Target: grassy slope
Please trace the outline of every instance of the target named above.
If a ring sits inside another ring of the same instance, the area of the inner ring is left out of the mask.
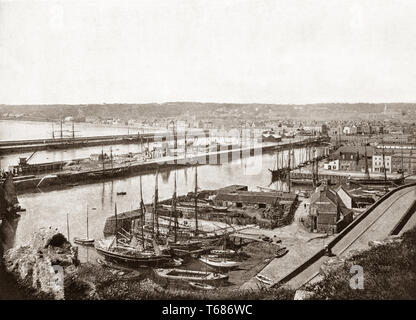
[[[330,271],[321,282],[314,286],[309,287],[308,290],[314,291],[316,295],[313,299],[416,299],[416,227],[403,235],[403,241],[400,243],[385,244],[362,252],[349,258],[342,267],[336,268]],[[352,265],[358,265],[363,267],[364,273],[364,290],[354,290],[350,288],[349,283],[352,276],[350,269]]]

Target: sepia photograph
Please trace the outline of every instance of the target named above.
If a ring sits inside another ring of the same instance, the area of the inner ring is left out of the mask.
[[[416,2],[409,0],[0,0],[0,300],[133,300],[144,305],[156,300],[161,302],[147,311],[163,319],[234,316],[255,317],[265,312],[255,301],[266,301],[272,305],[291,300],[416,300]]]

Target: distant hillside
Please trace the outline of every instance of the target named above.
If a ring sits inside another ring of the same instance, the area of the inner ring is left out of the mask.
[[[161,104],[156,103],[142,104],[97,104],[75,105],[0,105],[0,115],[7,113],[11,113],[18,114],[23,113],[27,116],[31,116],[43,119],[57,119],[72,116],[76,118],[81,118],[87,116],[97,116],[103,118],[113,118],[128,119],[182,117],[211,118],[211,117],[232,115],[233,117],[250,118],[254,116],[270,118],[282,116],[282,117],[327,119],[354,118],[360,119],[360,114],[381,114],[385,109],[385,104],[372,104],[366,103],[346,104],[342,103],[322,104],[296,105],[262,104],[233,104],[211,103],[189,102],[169,102]],[[416,104],[402,103],[391,103],[386,105],[388,113],[405,113],[415,111]]]

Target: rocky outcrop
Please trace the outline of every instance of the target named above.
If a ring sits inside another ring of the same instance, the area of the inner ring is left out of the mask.
[[[30,242],[26,245],[11,249],[5,252],[3,257],[6,270],[14,275],[19,284],[33,291],[35,295],[45,298],[60,299],[65,299],[65,287],[76,278],[77,267],[79,263],[77,257],[77,248],[72,247],[65,237],[55,229],[49,228],[43,228],[32,235]]]

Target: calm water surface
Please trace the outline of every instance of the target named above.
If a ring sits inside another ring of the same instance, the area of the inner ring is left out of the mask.
[[[139,176],[116,180],[77,186],[71,188],[42,193],[34,193],[19,195],[20,204],[28,211],[23,212],[16,231],[16,244],[25,244],[29,239],[31,233],[41,227],[49,227],[57,228],[66,234],[67,230],[66,218],[69,213],[70,238],[86,236],[86,211],[88,205],[89,211],[89,230],[90,236],[97,239],[103,237],[103,230],[106,218],[114,214],[114,206],[117,202],[118,213],[138,208],[139,204]],[[272,154],[265,154],[247,158],[234,160],[222,165],[207,165],[198,167],[198,185],[200,189],[214,189],[233,184],[247,185],[250,190],[257,190],[258,186],[270,187],[274,189],[287,188],[280,182],[271,184],[271,174],[268,169],[274,168],[276,161],[276,156]],[[194,186],[195,167],[177,169],[177,189],[178,195],[184,195],[193,190]],[[172,169],[159,173],[159,198],[163,200],[171,197],[173,192],[173,183],[174,175]],[[147,174],[142,176],[144,203],[151,203],[154,192],[155,174]],[[116,192],[127,191],[127,196],[117,196]],[[301,154],[298,149],[295,154]]]

